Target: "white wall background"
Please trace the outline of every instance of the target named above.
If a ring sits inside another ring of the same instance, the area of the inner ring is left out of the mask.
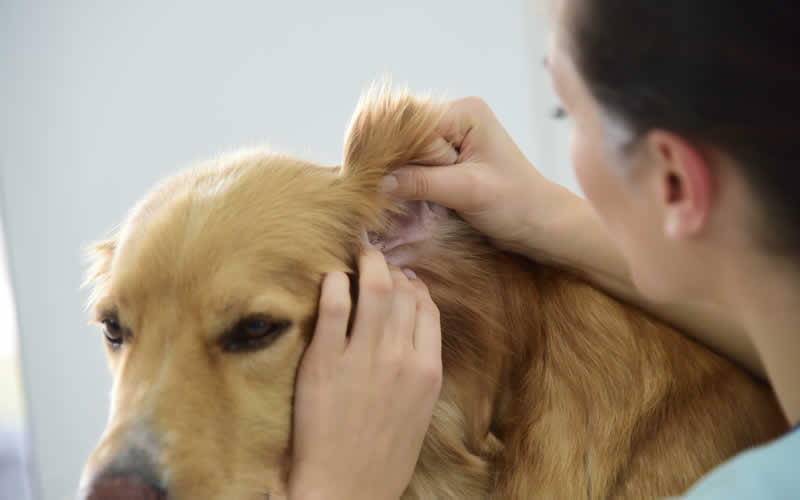
[[[431,90],[452,97],[479,95],[486,99],[526,153],[547,175],[574,187],[562,153],[563,125],[554,125],[548,117],[554,103],[540,63],[545,39],[540,19],[532,16],[524,0],[497,2],[469,0],[382,2],[365,0],[260,2],[239,0],[224,2],[155,1],[117,2],[5,0],[0,6],[0,184],[12,279],[16,297],[38,498],[52,500],[71,498],[83,463],[104,425],[110,383],[99,332],[88,326],[83,306],[86,294],[80,290],[83,244],[104,235],[155,181],[182,166],[238,146],[264,144],[327,164],[338,163],[345,126],[361,89],[386,72],[419,91]]]

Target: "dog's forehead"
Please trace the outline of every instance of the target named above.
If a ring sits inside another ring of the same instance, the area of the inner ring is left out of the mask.
[[[133,210],[122,230],[112,269],[116,289],[199,289],[219,286],[220,281],[238,283],[242,286],[279,280],[283,286],[303,287],[331,270],[347,270],[353,251],[353,221],[346,218],[348,198],[337,190],[336,175],[332,170],[280,156],[253,154],[184,172],[157,187]]]

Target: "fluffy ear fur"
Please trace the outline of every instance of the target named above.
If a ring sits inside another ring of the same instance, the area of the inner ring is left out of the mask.
[[[105,240],[91,244],[86,249],[86,254],[89,265],[83,285],[83,287],[93,286],[89,299],[88,304],[89,308],[93,307],[100,296],[105,292],[108,285],[108,278],[110,273],[113,256],[117,246],[117,236],[115,235]]]
[[[363,94],[359,102],[346,135],[343,162],[341,175],[364,191],[379,194],[381,180],[394,169],[412,163],[424,163],[426,156],[430,155],[429,146],[435,137],[434,132],[443,112],[442,106],[433,103],[429,97],[413,97],[406,91],[392,92],[388,84],[374,86]]]
[[[384,177],[397,168],[410,164],[422,164],[435,163],[436,152],[433,146],[436,136],[435,131],[444,111],[444,107],[433,103],[430,98],[413,97],[406,91],[392,92],[387,84],[374,86],[362,95],[346,136],[343,163],[340,174],[343,181],[360,194],[379,218],[368,221],[368,244],[382,250],[393,265],[410,265],[416,260],[417,252],[391,252],[395,248],[414,243],[418,244],[430,239],[437,224],[431,221],[446,219],[447,210],[422,201],[396,202],[381,192],[381,183]]]

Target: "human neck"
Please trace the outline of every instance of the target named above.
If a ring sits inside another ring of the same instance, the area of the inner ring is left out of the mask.
[[[737,264],[722,283],[725,288],[726,302],[748,333],[765,367],[770,382],[791,425],[796,425],[800,420],[800,389],[797,384],[800,378],[800,273],[788,264],[776,264],[780,259],[761,256],[751,258],[749,262]]]

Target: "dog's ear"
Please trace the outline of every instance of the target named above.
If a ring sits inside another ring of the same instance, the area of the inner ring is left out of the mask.
[[[90,296],[88,306],[92,307],[96,302],[107,290],[113,257],[118,243],[118,237],[115,235],[108,239],[90,244],[86,249],[87,260],[89,264],[83,285],[83,287],[91,286],[92,290]]]
[[[405,165],[430,163],[431,145],[436,138],[435,130],[444,110],[443,105],[433,103],[429,97],[413,97],[406,91],[392,92],[388,84],[374,86],[362,95],[352,119],[346,137],[341,175],[367,192],[378,193],[381,180],[394,169]]]
[[[382,179],[396,169],[408,165],[440,165],[454,162],[459,153],[436,131],[446,109],[444,105],[433,103],[430,98],[413,97],[406,91],[392,92],[388,84],[373,87],[363,95],[358,105],[347,133],[340,177],[352,190],[358,192],[364,205],[361,214],[371,214],[361,219],[366,231],[365,244],[381,249],[394,264],[414,264],[413,252],[404,252],[402,262],[387,252],[409,243],[417,243],[432,237],[439,223],[433,223],[447,217],[446,209],[421,201],[400,202],[383,193],[380,187]]]

